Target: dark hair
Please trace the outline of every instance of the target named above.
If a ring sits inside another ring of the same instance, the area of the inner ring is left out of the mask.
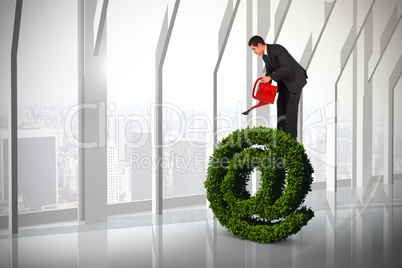
[[[250,46],[252,45],[257,47],[259,43],[263,45],[265,45],[264,39],[261,37],[257,35],[256,35],[252,37],[251,37],[248,44]]]

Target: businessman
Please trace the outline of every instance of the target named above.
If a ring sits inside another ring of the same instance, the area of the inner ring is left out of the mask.
[[[278,94],[277,103],[277,129],[281,129],[287,133],[290,133],[293,138],[297,139],[297,130],[298,108],[301,93],[303,88],[307,82],[307,75],[306,71],[289,53],[283,46],[276,44],[266,44],[262,37],[258,36],[253,36],[249,41],[249,46],[256,55],[261,56],[265,64],[266,70],[265,76],[261,81],[264,83],[271,83],[271,79],[277,82],[277,90]]]

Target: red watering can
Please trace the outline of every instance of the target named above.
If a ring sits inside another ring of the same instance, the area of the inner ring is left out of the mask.
[[[259,100],[259,104],[255,105],[246,111],[241,114],[246,115],[248,115],[250,111],[254,109],[255,108],[268,104],[273,104],[276,96],[277,88],[276,86],[273,86],[269,83],[259,83],[256,95],[254,94],[255,92],[255,88],[259,80],[260,80],[264,77],[259,77],[255,82],[253,89],[252,97],[255,99]]]

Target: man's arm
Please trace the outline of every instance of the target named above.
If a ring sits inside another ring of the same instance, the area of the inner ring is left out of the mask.
[[[270,75],[271,79],[272,79],[277,82],[278,81],[288,76],[291,71],[291,68],[289,58],[291,57],[287,50],[282,46],[278,45],[277,46],[274,52],[273,50],[272,50],[279,63],[279,67],[275,72]]]
[[[270,76],[273,72],[269,67],[268,69],[266,65],[266,71],[265,78],[264,76],[261,80],[261,82],[265,83],[269,83],[272,80]]]

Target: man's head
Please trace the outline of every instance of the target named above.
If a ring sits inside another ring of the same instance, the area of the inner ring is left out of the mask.
[[[253,51],[256,55],[261,56],[265,51],[265,43],[262,37],[256,35],[251,38],[250,39],[248,44]]]

